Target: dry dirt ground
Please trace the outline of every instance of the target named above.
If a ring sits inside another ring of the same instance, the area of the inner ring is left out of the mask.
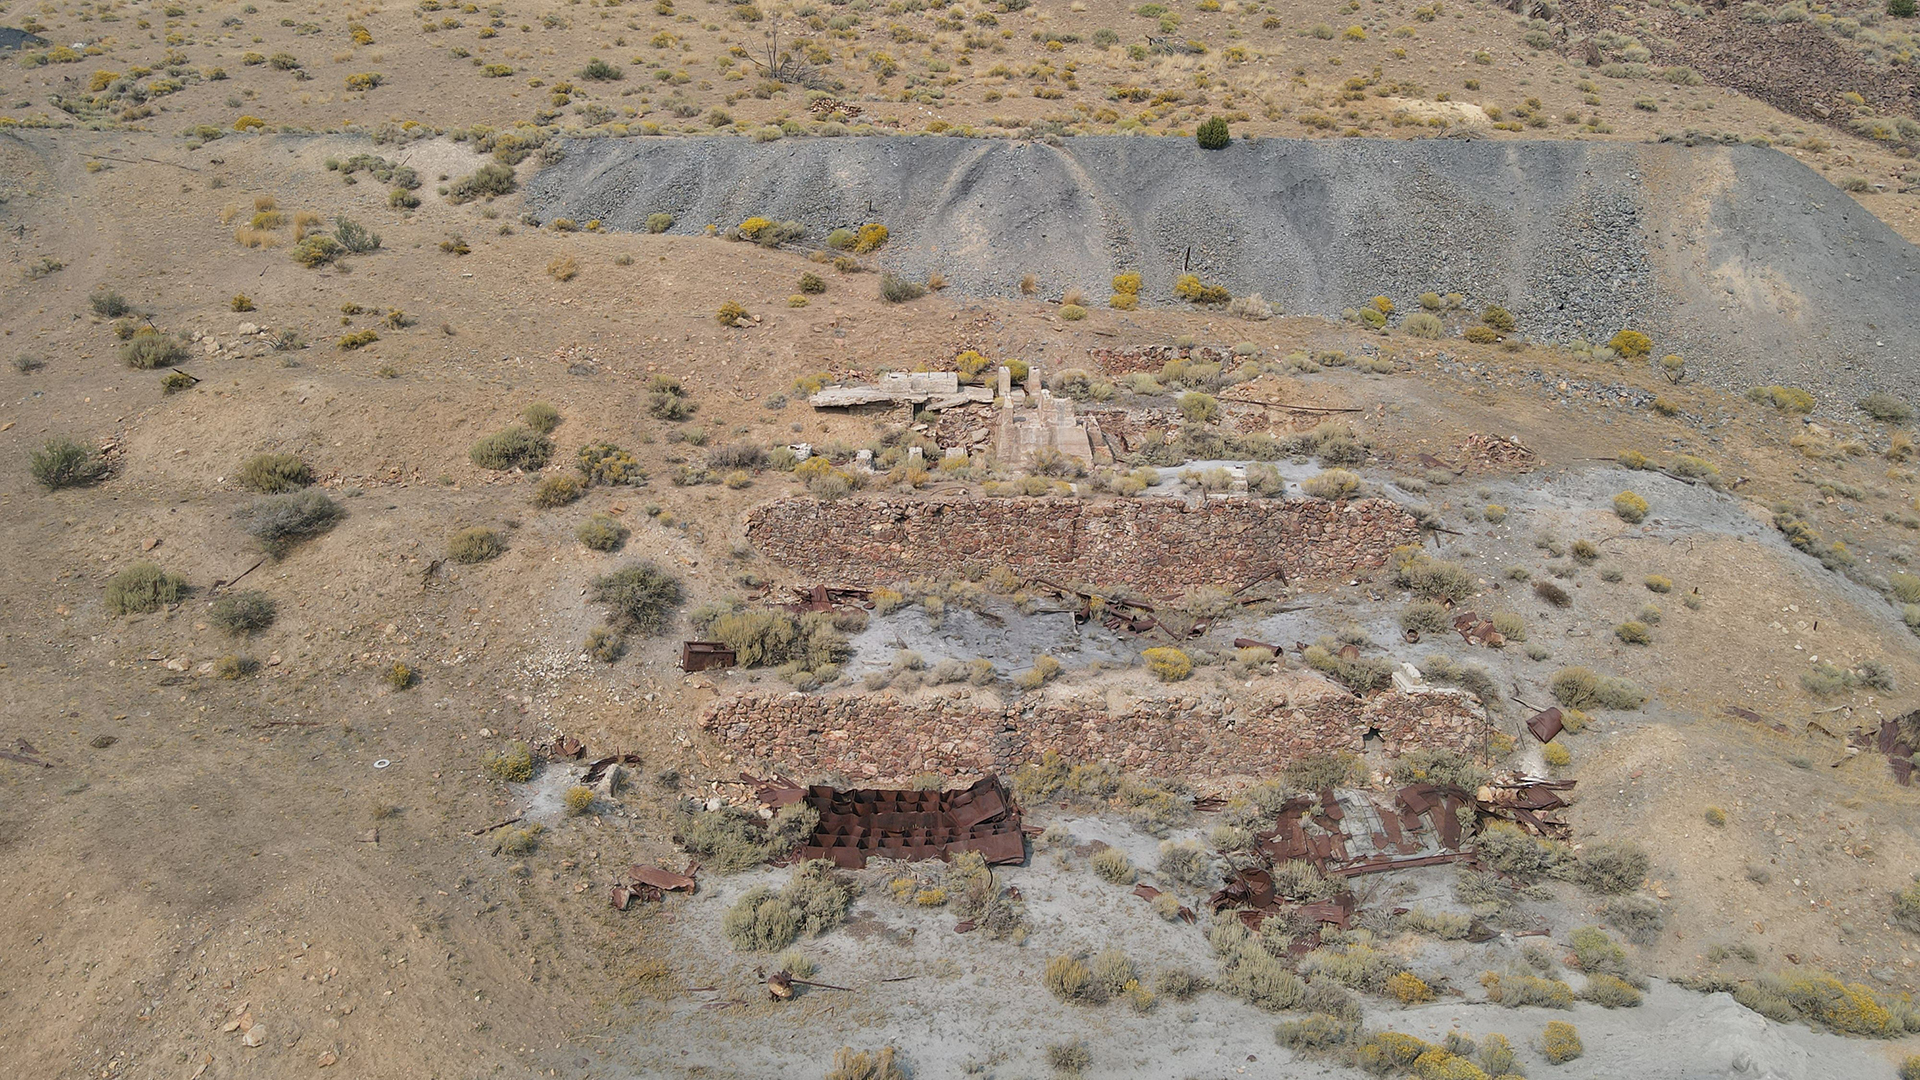
[[[47,41],[0,57],[0,123],[130,127],[197,143],[231,134],[242,119],[281,131],[374,131],[401,142],[431,134],[533,126],[616,135],[732,131],[761,138],[864,130],[995,135],[1134,132],[1186,134],[1208,114],[1228,115],[1243,134],[1303,137],[1352,135],[1767,140],[1819,168],[1907,237],[1920,236],[1912,155],[1920,141],[1914,93],[1915,23],[1879,15],[1877,3],[1751,5],[1735,10],[1637,3],[1521,18],[1498,4],[1386,2],[1130,4],[1106,0],[1047,3],[719,3],[424,2],[412,5],[74,3],[18,1],[0,11],[0,25],[21,25]],[[770,33],[792,64],[771,80],[764,62]],[[1752,55],[1724,56],[1728,38],[1753,43]],[[821,97],[859,109],[810,111]],[[595,58],[617,79],[582,75]]]
[[[744,1075],[722,1051],[683,1067],[659,1056],[793,1028],[732,1023],[693,986],[746,986],[757,960],[718,949],[710,926],[740,883],[713,876],[706,897],[617,915],[603,888],[630,861],[678,864],[669,815],[675,799],[739,771],[692,723],[722,679],[685,678],[673,667],[678,632],[638,641],[615,666],[587,661],[580,644],[602,617],[584,594],[589,578],[643,556],[684,578],[690,607],[740,590],[739,574],[787,580],[736,543],[749,505],[802,490],[785,473],[762,472],[746,488],[671,485],[674,468],[730,441],[863,445],[889,418],[813,415],[790,389],[800,376],[949,363],[965,347],[1011,357],[1176,340],[1253,344],[1261,355],[1373,348],[1399,361],[1392,375],[1333,368],[1285,384],[1304,401],[1362,407],[1354,426],[1376,449],[1365,475],[1388,485],[1416,452],[1448,453],[1472,430],[1516,435],[1541,454],[1531,477],[1472,476],[1424,493],[1454,531],[1434,543],[1506,590],[1505,565],[1554,563],[1533,542],[1627,534],[1606,510],[1621,449],[1701,454],[1737,483],[1726,496],[1649,477],[1650,528],[1605,549],[1622,583],[1583,568],[1574,614],[1527,607],[1554,659],[1497,658],[1530,687],[1561,662],[1583,662],[1642,681],[1656,701],[1572,737],[1578,837],[1636,837],[1654,853],[1656,886],[1670,894],[1670,933],[1636,959],[1661,975],[1703,971],[1709,943],[1749,943],[1762,970],[1814,965],[1910,993],[1914,937],[1887,924],[1888,898],[1916,866],[1916,801],[1870,753],[1851,757],[1829,732],[1907,709],[1920,649],[1872,583],[1911,557],[1915,472],[1884,455],[1893,429],[1861,420],[1809,441],[1799,420],[1631,365],[1584,364],[1550,351],[1383,337],[1301,318],[1248,324],[1193,310],[1103,311],[1071,324],[1039,302],[881,304],[869,274],[838,276],[805,308],[787,308],[805,256],[700,238],[521,231],[514,197],[453,208],[431,194],[435,175],[464,176],[482,161],[464,144],[427,139],[412,148],[429,196],[413,215],[390,212],[379,184],[343,185],[323,162],[370,148],[362,139],[320,135],[224,139],[192,152],[170,134],[73,130],[0,132],[8,272],[0,287],[0,537],[16,563],[0,602],[0,747],[52,765],[0,760],[0,894],[14,898],[0,933],[0,1050],[19,1075],[135,1077],[547,1075]],[[260,559],[233,521],[239,463],[266,449],[300,454],[349,513],[337,528],[248,574],[281,605],[272,628],[238,641],[209,627],[210,590]],[[536,851],[510,856],[478,829],[519,813],[533,794],[486,777],[481,764],[510,741],[559,731],[644,758],[631,794],[580,819],[554,814]],[[516,78],[450,84],[382,40],[414,32],[412,13],[366,14],[393,81],[368,93],[447,112],[430,122],[512,121],[533,72],[560,79],[592,51],[588,37],[542,46],[538,12],[511,17]],[[653,479],[552,511],[529,505],[530,479],[474,467],[466,448],[537,400],[561,411],[555,472],[586,442],[609,439],[635,452]],[[322,86],[181,44],[234,77],[182,89],[155,127],[233,122],[215,98],[253,88],[274,123],[317,128],[343,122],[342,62]],[[233,229],[264,195],[284,208],[376,223],[384,248],[327,270],[302,270],[281,247],[239,248]],[[126,7],[84,26],[59,7],[37,14],[57,42],[114,33],[127,53],[5,73],[6,96],[36,113],[55,80],[162,51],[165,17]],[[193,388],[165,396],[157,372],[128,369],[88,294],[117,289],[160,328],[191,337]],[[30,453],[59,435],[111,446],[113,476],[100,486],[47,493],[30,482]],[[114,618],[101,599],[107,578],[143,556],[185,576],[193,591],[166,612]],[[1052,1009],[1030,975],[1061,942],[1041,937],[1011,966],[993,949],[954,952],[955,978]],[[1768,523],[1775,499],[1798,501],[1819,531],[1852,547],[1863,586],[1785,548]],[[280,28],[277,4],[218,48],[272,51],[324,38],[307,67],[348,52],[343,12],[307,11],[323,35]],[[1814,700],[1795,681],[1811,655],[1887,662],[1897,690]],[[1608,629],[1647,601],[1634,582],[1659,572],[1707,598],[1698,612],[1671,603],[1650,647],[1614,645]],[[780,1061],[824,1070],[826,1048],[908,1018],[868,991]],[[476,567],[438,566],[451,533],[474,524],[500,528],[509,551]],[[681,377],[700,411],[678,425],[647,417],[647,383],[656,372]],[[619,555],[588,552],[571,533],[591,511],[617,515],[634,533]],[[1813,1051],[1888,1075],[1905,1045],[1849,1041]],[[1332,590],[1313,632],[1392,615]],[[1503,12],[1433,22],[1463,41],[1512,26]],[[279,352],[237,334],[240,322],[303,334],[308,346]],[[956,1075],[977,1035],[966,1026],[921,1075]],[[263,662],[256,677],[223,681],[203,665],[242,652]],[[1424,1032],[1431,1016],[1376,1006],[1373,1023]],[[1788,726],[1781,735],[1721,715],[1738,702]],[[1259,1063],[1286,1061],[1250,1013],[1231,1037],[1257,1031]],[[761,322],[723,330],[712,312],[739,299]],[[418,669],[418,684],[395,692],[379,676],[397,660]],[[180,16],[211,42],[225,5]],[[1750,103],[1719,99],[1754,125],[1791,124]],[[1828,154],[1898,166],[1835,134]],[[1108,1060],[1108,1072],[1171,1075],[1167,1063]],[[1514,510],[1498,528],[1470,515],[1498,497]],[[1031,1044],[1005,1059],[1004,1076],[1038,1070]],[[1911,197],[1869,195],[1897,225]],[[566,7],[581,36],[606,7]],[[366,328],[381,340],[348,352],[334,339]],[[1655,391],[1679,407],[1671,419],[1638,405]],[[734,107],[758,122],[773,105],[748,97]],[[1485,64],[1487,85],[1530,68]],[[570,255],[579,272],[560,282],[546,268]],[[1286,29],[1285,47],[1334,51]],[[1060,693],[1099,679],[1071,670]],[[1660,997],[1679,1016],[1701,999]],[[42,256],[65,268],[29,278]]]

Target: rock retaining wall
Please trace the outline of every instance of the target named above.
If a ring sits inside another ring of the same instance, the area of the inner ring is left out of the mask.
[[[1420,541],[1416,521],[1393,502],[1377,498],[1335,504],[1318,500],[1217,499],[1195,508],[1177,499],[1089,501],[1057,498],[950,498],[931,500],[856,498],[824,503],[802,497],[757,506],[748,517],[748,537],[764,554],[812,579],[847,584],[871,584],[948,573],[968,564],[989,568],[1004,565],[1023,576],[1051,576],[1082,583],[1132,586],[1157,596],[1203,584],[1232,589],[1280,568],[1290,580],[1338,578],[1381,567],[1394,547]]]
[[[1369,734],[1377,733],[1388,756],[1423,747],[1478,752],[1486,732],[1486,716],[1472,696],[1445,690],[1381,693],[1363,701],[1338,690],[1332,693],[1296,694],[1238,706],[1227,700],[1191,698],[1138,699],[1118,709],[1107,708],[1103,699],[1020,701],[1004,706],[979,702],[963,694],[941,694],[915,699],[855,694],[832,696],[746,693],[718,699],[703,710],[699,724],[727,747],[789,769],[838,772],[849,778],[899,780],[929,771],[954,776],[1007,770],[1052,750],[1073,761],[1109,760],[1129,770],[1153,775],[1204,778],[1269,776],[1291,762],[1316,754],[1362,751]]]

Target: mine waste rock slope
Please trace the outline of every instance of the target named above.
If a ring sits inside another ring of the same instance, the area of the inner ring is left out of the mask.
[[[1738,391],[1757,383],[1824,381],[1852,394],[1878,388],[1920,395],[1920,251],[1806,166],[1767,147],[1440,139],[1420,141],[1258,139],[1209,152],[1184,139],[1083,136],[1059,144],[928,136],[802,140],[652,139],[575,141],[527,186],[527,208],[538,218],[599,219],[607,229],[644,230],[647,215],[665,210],[684,234],[757,216],[800,221],[816,239],[834,227],[878,220],[891,230],[882,262],[908,277],[938,270],[961,295],[1011,297],[1031,272],[1053,293],[1075,286],[1099,294],[1120,271],[1142,272],[1150,300],[1186,269],[1239,295],[1258,291],[1288,314],[1332,316],[1383,293],[1407,311],[1424,291],[1462,292],[1473,305],[1502,304],[1518,315],[1520,332],[1538,341],[1603,340],[1628,324],[1690,358],[1704,377]]]

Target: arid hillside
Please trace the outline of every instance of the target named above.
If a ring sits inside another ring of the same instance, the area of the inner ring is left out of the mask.
[[[1920,475],[1915,462],[1912,21],[1861,6],[1250,4],[589,3],[336,5],[34,1],[1,6],[0,132],[0,541],[15,559],[0,612],[0,1041],[11,1073],[56,1077],[999,1077],[1920,1076],[1920,804],[1911,783],[1920,674]],[[1202,150],[1195,129],[1227,117],[1228,145]]]

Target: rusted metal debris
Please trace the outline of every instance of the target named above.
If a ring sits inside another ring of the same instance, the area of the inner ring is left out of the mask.
[[[263,556],[245,570],[236,575],[231,579],[217,579],[209,587],[209,592],[216,592],[231,586],[264,564],[268,557]]]
[[[818,785],[802,789],[783,778],[755,782],[759,798],[769,806],[782,806],[803,800],[820,812],[820,820],[813,835],[799,847],[799,859],[827,859],[844,869],[860,869],[873,857],[907,860],[945,859],[961,851],[977,851],[989,865],[1024,863],[1026,851],[1019,809],[996,776],[989,776],[966,788],[939,792],[891,789],[838,789]]]
[[[1496,630],[1491,620],[1483,618],[1476,612],[1469,611],[1456,616],[1452,621],[1453,628],[1470,644],[1496,648],[1504,647],[1506,640],[1504,636]]]
[[[730,668],[736,665],[737,657],[734,649],[723,642],[697,641],[684,641],[679,665],[684,672],[696,672],[718,668]]]
[[[1855,749],[1870,750],[1886,755],[1895,781],[1902,786],[1912,786],[1915,763],[1913,759],[1916,725],[1920,720],[1920,711],[1894,719],[1883,720],[1878,730],[1857,729],[1849,739],[1849,745]]]
[[[563,760],[577,759],[585,755],[586,749],[584,741],[576,737],[562,733],[544,739],[532,741],[528,744],[530,752],[545,758]]]
[[[1281,564],[1275,563],[1269,570],[1252,578],[1231,593],[1230,596],[1237,598],[1250,590],[1255,586],[1270,580],[1277,578],[1284,587],[1291,584]],[[1255,600],[1240,600],[1243,604],[1259,602]]]
[[[794,987],[803,986],[810,988],[848,992],[851,988],[812,981],[795,977],[790,970],[781,969],[765,977],[771,1001],[791,1001],[795,994]]]
[[[524,813],[472,830],[469,835],[480,836],[497,830],[518,822],[523,819]]]
[[[641,755],[629,752],[600,758],[591,762],[580,782],[588,787],[596,784],[614,765],[639,765],[642,760]]]
[[[1484,471],[1511,469],[1522,472],[1529,471],[1535,466],[1536,454],[1516,438],[1476,432],[1466,436],[1461,446],[1461,457],[1468,464]]]
[[[1228,875],[1225,886],[1209,898],[1209,907],[1214,913],[1237,908],[1236,916],[1250,929],[1257,930],[1267,918],[1284,914],[1310,927],[1301,939],[1308,949],[1319,942],[1319,925],[1330,924],[1342,929],[1349,927],[1356,906],[1352,892],[1344,890],[1332,900],[1312,901],[1278,895],[1271,875],[1267,870],[1255,867],[1237,870]]]
[[[1473,860],[1472,852],[1461,850],[1465,832],[1461,819],[1474,804],[1471,794],[1457,787],[1425,783],[1408,785],[1392,793],[1392,801],[1364,792],[1336,793],[1332,788],[1288,800],[1280,809],[1274,829],[1257,836],[1255,851],[1269,864],[1293,860],[1304,861],[1331,879],[1437,863]],[[1238,917],[1251,928],[1257,928],[1266,918],[1282,914],[1309,927],[1294,943],[1302,951],[1318,943],[1318,925],[1349,926],[1356,904],[1351,892],[1345,889],[1330,900],[1280,895],[1272,873],[1259,866],[1236,870],[1208,901],[1215,912],[1239,908]]]
[[[1176,637],[1181,636],[1160,622],[1152,604],[1076,588],[1042,578],[1035,578],[1026,583],[1028,590],[1049,592],[1069,605],[1075,621],[1082,624],[1091,621],[1096,600],[1106,613],[1102,621],[1107,628],[1119,632],[1142,634],[1159,627]]]
[[[615,884],[610,891],[610,902],[616,910],[625,911],[634,900],[649,902],[660,902],[667,892],[697,892],[697,883],[694,876],[698,870],[698,863],[689,864],[685,874],[678,874],[652,865],[636,864],[629,867],[627,881]]]
[[[1477,863],[1477,857],[1471,852],[1462,851],[1396,860],[1383,860],[1327,870],[1327,877],[1345,878],[1380,872],[1460,862]]]
[[[1461,809],[1473,806],[1472,796],[1461,788],[1423,783],[1397,789],[1392,803],[1359,794],[1349,796],[1366,820],[1355,823],[1364,827],[1357,835],[1344,825],[1348,813],[1331,788],[1311,796],[1298,796],[1282,805],[1275,828],[1257,837],[1256,849],[1272,861],[1304,860],[1325,871],[1362,862],[1370,863],[1434,853],[1436,836],[1440,848],[1457,851],[1462,840]]]
[[[1484,784],[1475,794],[1475,805],[1480,812],[1510,821],[1534,835],[1563,840],[1571,839],[1571,825],[1546,815],[1569,805],[1559,793],[1572,790],[1577,782],[1572,780],[1548,780],[1536,777],[1515,776]]]
[[[1526,722],[1526,726],[1538,741],[1544,744],[1552,741],[1564,728],[1563,715],[1560,709],[1555,706],[1537,713]]]
[[[1033,578],[1023,584],[1029,592],[1049,593],[1068,605],[1064,610],[1070,612],[1077,623],[1086,623],[1092,620],[1096,604],[1104,611],[1101,624],[1117,633],[1144,634],[1159,629],[1175,640],[1202,636],[1212,628],[1216,620],[1205,618],[1184,625],[1180,619],[1162,619],[1153,603],[1073,587],[1042,578]],[[1282,568],[1276,567],[1252,579],[1233,594],[1242,606],[1265,602],[1266,597],[1240,597],[1239,593],[1276,577],[1284,584],[1287,580]],[[1254,641],[1251,646],[1274,648]]]
[[[39,751],[25,739],[16,739],[15,751],[0,751],[0,758],[20,763],[49,769],[55,767],[52,762],[41,760]]]
[[[653,887],[664,891],[693,891],[698,887],[693,873],[697,873],[698,866],[690,866],[688,873],[678,874],[656,866],[636,864],[629,867],[629,878],[634,883]]]
[[[1509,820],[1538,835],[1567,839],[1571,828],[1547,815],[1568,805],[1561,794],[1574,788],[1574,781],[1515,776],[1495,780],[1471,793],[1455,785],[1412,783],[1385,794],[1327,789],[1289,799],[1278,811],[1275,827],[1256,836],[1255,852],[1264,864],[1234,870],[1208,902],[1214,912],[1233,910],[1245,925],[1255,930],[1269,917],[1284,916],[1303,928],[1291,947],[1300,953],[1318,945],[1320,925],[1348,927],[1355,909],[1354,895],[1344,887],[1331,900],[1282,895],[1269,868],[1280,862],[1302,860],[1332,882],[1382,872],[1449,864],[1480,865],[1471,844],[1482,814]],[[1135,894],[1151,898],[1144,885]]]
[[[1283,651],[1283,647],[1248,638],[1236,638],[1233,644],[1236,649],[1258,648],[1268,650],[1277,658]]]
[[[1151,885],[1137,884],[1133,891],[1134,895],[1144,900],[1151,902],[1163,893]],[[1197,920],[1191,908],[1185,905],[1180,905],[1177,910],[1176,917],[1189,924],[1193,924]]]
[[[755,788],[756,798],[767,806],[778,809],[800,801],[806,797],[808,789],[785,777],[777,774],[770,778],[758,778],[742,771],[741,780]]]
[[[1736,706],[1724,706],[1723,711],[1729,715],[1767,727],[1779,734],[1791,734],[1791,730],[1787,725],[1772,720],[1753,710]]]
[[[810,587],[790,586],[796,598],[793,602],[777,606],[796,614],[815,612],[829,612],[838,607],[847,606],[871,607],[871,590],[857,587],[817,584]]]

